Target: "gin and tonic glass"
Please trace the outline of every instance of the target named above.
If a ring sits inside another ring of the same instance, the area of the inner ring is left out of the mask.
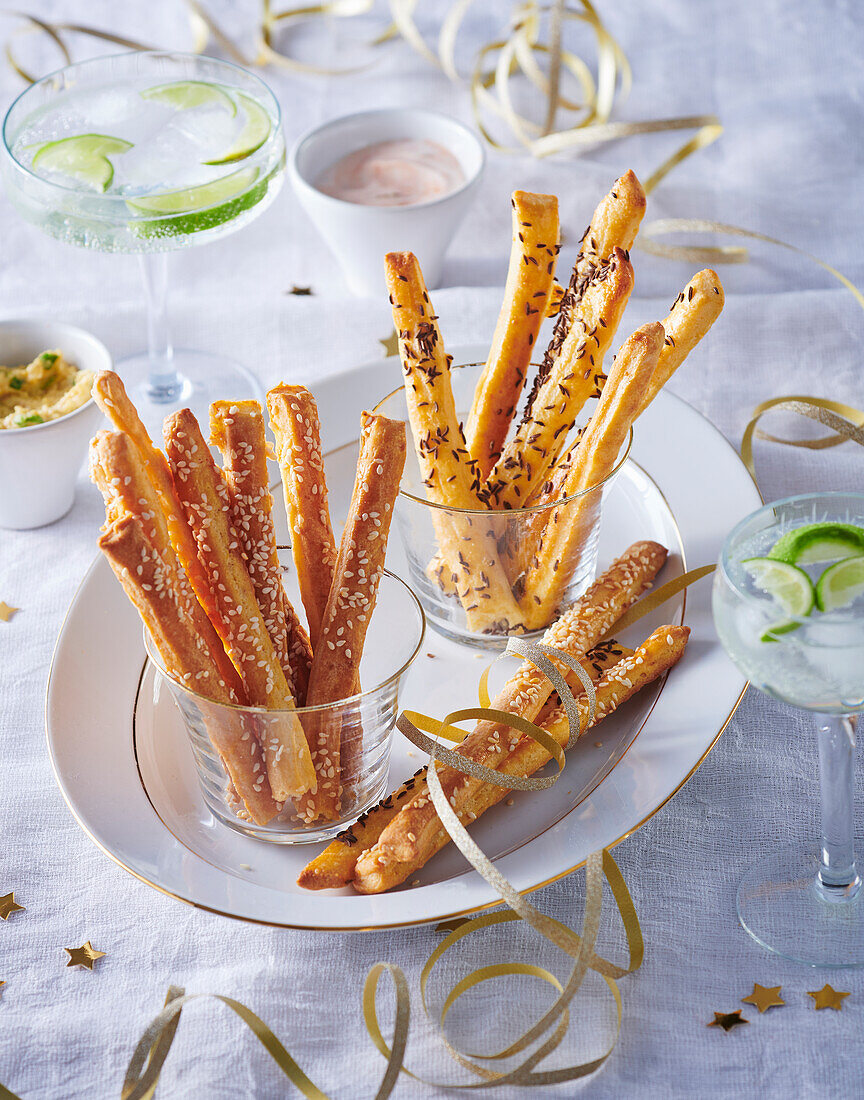
[[[714,580],[713,607],[716,630],[729,656],[760,692],[814,714],[818,748],[822,833],[818,845],[797,845],[777,850],[748,871],[738,888],[737,909],[742,926],[762,945],[783,956],[814,966],[847,967],[864,965],[864,896],[854,854],[854,762],[856,717],[864,712],[864,493],[829,492],[792,497],[767,505],[740,523],[727,537]]]
[[[242,365],[220,354],[173,348],[168,331],[167,253],[220,239],[242,228],[271,205],[284,178],[285,147],[278,101],[264,82],[236,65],[202,56],[155,52],[135,52],[87,60],[45,77],[24,91],[10,107],[3,125],[2,171],[9,196],[22,216],[56,239],[81,247],[141,256],[147,309],[147,351],[118,362],[118,368],[146,424],[158,432],[165,414],[183,405],[206,419],[209,403],[216,398],[262,397],[259,383]]]

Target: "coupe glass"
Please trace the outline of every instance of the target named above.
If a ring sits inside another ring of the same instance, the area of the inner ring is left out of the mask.
[[[262,398],[261,388],[254,376],[238,363],[222,355],[171,347],[167,310],[167,252],[218,240],[241,228],[265,210],[277,195],[284,177],[285,147],[278,101],[261,79],[232,64],[202,56],[155,52],[134,52],[93,59],[70,66],[35,82],[12,103],[3,125],[2,171],[9,197],[23,217],[60,241],[95,250],[140,255],[147,307],[147,351],[120,361],[118,368],[146,424],[159,435],[163,418],[177,407],[190,407],[206,423],[209,403],[216,398]],[[106,138],[114,151],[94,150],[105,176],[93,179],[45,168],[45,159],[33,163],[39,147],[73,138]],[[140,94],[184,84],[193,90],[185,101]]]
[[[781,535],[816,522],[864,526],[864,494],[832,492],[791,497],[768,505],[744,520],[730,533],[723,548],[714,581],[713,610],[718,636],[731,658],[757,689],[776,699],[814,713],[817,736],[821,798],[822,837],[819,846],[792,846],[780,849],[751,868],[738,887],[737,906],[740,922],[757,942],[780,955],[814,966],[847,967],[864,965],[864,901],[854,855],[854,821],[853,760],[856,716],[864,712],[864,596],[859,594],[846,606],[824,613],[816,608],[805,617],[786,614],[766,591],[758,587],[742,563],[749,558],[767,556]],[[814,579],[829,562],[802,566]]]

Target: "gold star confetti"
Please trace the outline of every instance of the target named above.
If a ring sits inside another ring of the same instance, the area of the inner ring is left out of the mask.
[[[397,355],[399,350],[398,335],[395,329],[387,338],[378,341],[384,349],[385,357],[391,357]]]
[[[0,916],[5,922],[12,913],[18,911],[24,911],[24,907],[14,901],[14,892],[0,896]]]
[[[83,946],[76,948],[64,948],[70,957],[66,967],[81,966],[89,970],[92,970],[96,961],[100,958],[105,957],[106,953],[94,949],[89,940]]]
[[[294,285],[290,290],[285,293],[296,296],[312,296],[314,293],[310,286],[302,286]]]
[[[850,993],[836,990],[827,983],[821,990],[815,991],[808,991],[807,995],[813,998],[815,1003],[814,1006],[816,1010],[830,1008],[838,1011],[842,1010],[843,998],[848,997]]]
[[[9,605],[2,601],[0,601],[0,621],[4,622],[8,622],[20,609]]]
[[[757,1007],[760,1013],[763,1013],[771,1007],[778,1006],[782,1006],[786,1003],[779,995],[782,987],[778,985],[777,987],[764,987],[758,983],[754,983],[753,990],[749,996],[742,998],[742,1002],[751,1004]]]
[[[730,1013],[722,1013],[714,1012],[714,1019],[705,1026],[713,1027],[720,1027],[727,1032],[740,1025],[749,1024],[749,1021],[741,1017],[741,1009],[734,1012]]]

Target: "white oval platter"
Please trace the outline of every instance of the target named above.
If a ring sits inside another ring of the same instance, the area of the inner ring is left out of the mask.
[[[438,854],[409,885],[385,895],[364,897],[350,890],[307,892],[294,884],[299,870],[319,847],[282,847],[241,837],[214,820],[203,805],[180,720],[166,692],[154,694],[152,670],[146,668],[140,621],[105,563],[97,558],[74,597],[57,644],[48,685],[46,719],[49,750],[59,786],[76,820],[102,850],[139,879],[181,901],[238,919],[276,926],[322,930],[363,930],[427,923],[470,913],[498,903],[494,892],[452,846]],[[685,657],[666,681],[643,693],[576,744],[560,781],[548,791],[517,794],[482,817],[471,831],[515,887],[527,892],[570,873],[592,852],[625,839],[669,800],[705,758],[734,711],[746,685],[720,648],[711,621],[709,580],[702,580],[621,636],[631,646],[663,622],[685,622],[693,631]],[[662,392],[637,424],[631,456],[604,502],[600,555],[601,568],[637,538],[655,538],[671,551],[661,581],[716,559],[725,533],[760,503],[759,493],[733,448],[707,420],[681,400]],[[321,414],[334,522],[338,529],[347,510],[354,475],[359,414],[399,383],[399,365],[395,359],[373,362],[313,386]],[[400,705],[436,715],[476,703],[477,682],[488,658],[428,631],[420,655],[403,682]],[[390,766],[394,786],[426,761],[397,732]],[[405,577],[404,559],[394,531],[387,566]],[[456,362],[474,362],[486,352],[471,346],[452,349]],[[493,669],[493,682],[500,684],[514,666],[508,657]]]

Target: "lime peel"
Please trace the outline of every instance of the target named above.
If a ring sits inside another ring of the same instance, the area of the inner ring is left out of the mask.
[[[834,561],[864,554],[864,529],[852,524],[820,522],[792,529],[782,536],[768,553],[769,558],[791,564],[809,564]]]

